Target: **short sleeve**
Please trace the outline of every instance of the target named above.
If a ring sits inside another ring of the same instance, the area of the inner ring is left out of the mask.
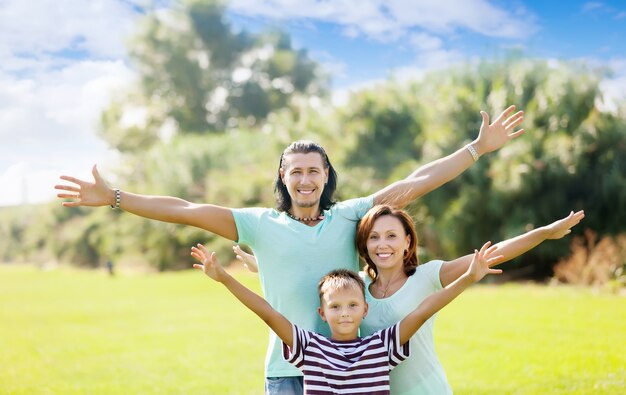
[[[268,209],[262,208],[241,208],[239,209],[232,209],[232,211],[238,235],[238,240],[235,242],[246,244],[253,246],[255,242],[257,230],[262,216]]]
[[[428,281],[431,286],[433,291],[437,291],[443,288],[441,283],[440,272],[442,266],[445,261],[439,260],[433,260],[418,266],[418,269],[422,274]]]
[[[396,323],[395,325],[380,331],[380,337],[388,352],[390,369],[392,369],[410,356],[410,340],[403,344],[400,344],[400,324]]]
[[[310,336],[309,332],[293,324],[292,325],[292,333],[293,343],[291,348],[282,341],[283,354],[283,358],[288,362],[294,366],[298,368],[302,368],[304,361],[304,352],[309,342]]]
[[[361,219],[373,205],[373,196],[351,199],[344,201],[339,204],[343,210],[341,211],[350,211],[351,213],[350,217],[354,218],[350,218],[357,221]]]

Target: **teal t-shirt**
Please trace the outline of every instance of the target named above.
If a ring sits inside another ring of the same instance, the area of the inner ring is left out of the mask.
[[[448,383],[444,370],[436,355],[433,334],[433,330],[435,315],[428,320],[424,324],[410,339],[411,356],[390,372],[390,386],[394,395],[405,395],[452,394],[452,390]],[[366,285],[366,300],[369,306],[367,316],[361,323],[361,336],[366,336],[377,331],[388,327],[400,321],[417,307],[427,297],[442,288],[439,272],[444,261],[434,260],[418,266],[414,275],[410,276],[406,282],[398,291],[387,298],[381,299],[374,298],[368,290],[371,281],[369,277],[365,275]]]
[[[322,321],[317,312],[319,305],[317,285],[322,276],[332,270],[342,268],[358,271],[358,255],[355,245],[355,235],[358,222],[373,205],[373,197],[366,197],[339,202],[324,212],[325,218],[316,225],[311,227],[290,218],[283,212],[266,208],[245,208],[232,210],[238,233],[239,243],[246,244],[252,248],[257,259],[262,290],[267,301],[278,311],[293,323],[302,328],[329,337],[330,332],[327,324]],[[281,341],[271,330],[265,366],[266,377],[302,376],[301,372],[283,359]]]

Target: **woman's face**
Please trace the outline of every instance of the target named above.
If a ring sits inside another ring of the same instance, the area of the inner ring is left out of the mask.
[[[376,219],[368,237],[366,245],[369,257],[378,269],[389,269],[403,265],[404,256],[404,252],[408,249],[410,241],[410,236],[406,234],[400,220],[393,216],[389,215],[385,215]]]

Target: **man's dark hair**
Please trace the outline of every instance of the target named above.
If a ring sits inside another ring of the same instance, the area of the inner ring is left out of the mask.
[[[328,170],[328,179],[320,198],[320,211],[329,209],[335,202],[333,198],[336,187],[337,175],[324,149],[318,144],[312,141],[300,140],[292,143],[285,149],[281,155],[275,181],[274,190],[276,198],[278,211],[286,211],[291,208],[292,204],[291,198],[286,187],[283,183],[280,174],[280,170],[283,166],[283,162],[285,157],[291,154],[298,153],[307,153],[316,152],[320,154],[324,163],[324,168]]]

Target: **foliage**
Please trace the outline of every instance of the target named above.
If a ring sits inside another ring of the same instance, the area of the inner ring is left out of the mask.
[[[118,187],[139,193],[176,196],[194,202],[207,202],[228,207],[275,206],[272,188],[280,153],[293,140],[307,138],[322,143],[339,175],[338,200],[367,195],[413,172],[418,167],[461,148],[477,136],[481,120],[480,109],[494,116],[512,102],[525,111],[526,135],[483,157],[459,177],[408,207],[418,224],[422,258],[451,258],[468,253],[487,240],[500,241],[561,218],[572,210],[585,209],[586,219],[572,231],[574,237],[591,228],[600,239],[624,233],[626,220],[626,105],[620,103],[615,111],[601,111],[602,97],[598,85],[603,72],[572,63],[512,58],[506,61],[478,63],[432,73],[423,79],[401,84],[396,80],[353,94],[346,106],[335,108],[315,96],[292,96],[288,107],[274,108],[263,124],[243,124],[217,132],[207,125],[205,133],[184,129],[166,138],[156,132],[148,143],[135,136],[147,136],[152,127],[145,125],[137,135],[127,129],[129,146],[124,149],[123,161],[117,171]],[[231,242],[198,229],[150,221],[106,209],[65,209],[56,204],[32,210],[0,213],[0,232],[0,258],[4,260],[59,260],[94,267],[109,259],[165,270],[190,266],[189,247],[201,241],[231,257]],[[552,276],[552,265],[570,252],[570,238],[547,242],[503,268],[522,268],[522,275],[540,280]],[[214,61],[220,64],[239,67],[237,62]],[[155,125],[166,118],[155,117]]]
[[[420,231],[431,254],[450,258],[468,253],[487,240],[499,241],[551,222],[566,215],[571,210],[585,209],[587,219],[573,231],[577,235],[587,226],[602,235],[623,232],[626,212],[626,119],[621,113],[599,112],[597,105],[602,100],[597,83],[603,74],[580,65],[561,62],[554,64],[539,60],[513,59],[505,62],[475,64],[432,74],[407,86],[390,84],[356,95],[345,112],[341,129],[351,133],[346,137],[348,158],[361,175],[366,167],[377,180],[368,182],[381,186],[408,174],[416,167],[414,161],[424,164],[454,151],[477,136],[481,121],[480,110],[496,115],[512,102],[525,111],[525,135],[495,153],[482,157],[477,164],[453,181],[419,200],[411,209],[420,216]],[[519,259],[533,277],[542,278],[551,275],[551,264],[568,252],[568,240],[548,242]],[[379,172],[379,166],[388,168],[386,173]],[[367,134],[364,126],[372,128]]]
[[[554,267],[554,280],[571,284],[582,285],[602,286],[619,292],[622,287],[626,287],[626,234],[620,234],[615,237],[607,236],[598,241],[596,233],[587,228],[583,236],[574,237],[571,247],[572,254],[560,260]]]
[[[153,12],[146,15],[130,45],[130,56],[140,75],[139,85],[111,105],[102,115],[102,135],[109,144],[123,152],[138,151],[164,138],[169,138],[174,134],[203,133],[220,133],[228,129],[262,124],[273,111],[292,106],[296,97],[324,95],[326,83],[315,62],[310,59],[306,51],[293,49],[289,35],[276,31],[253,35],[244,31],[236,31],[225,18],[223,5],[213,0],[185,1],[174,10]]]

